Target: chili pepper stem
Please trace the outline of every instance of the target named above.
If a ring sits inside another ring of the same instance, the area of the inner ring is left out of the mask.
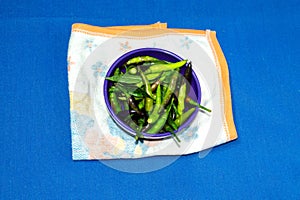
[[[198,106],[199,108],[208,112],[211,112],[211,109],[209,109],[199,104]]]
[[[144,137],[141,132],[142,129],[142,125],[139,125],[138,129],[137,127],[135,138],[136,142],[138,142],[138,140],[143,138]]]
[[[190,104],[198,107],[199,108],[208,112],[212,112],[212,110],[207,108],[204,106],[200,104],[199,104],[195,101],[189,97],[187,97],[186,100],[186,102]]]
[[[145,85],[146,89],[146,93],[153,99],[154,99],[151,88],[150,84],[144,73],[140,68],[139,66],[137,67],[139,74],[140,72],[140,75]]]
[[[180,143],[181,141],[176,134],[172,131],[170,131],[170,132],[175,139]]]

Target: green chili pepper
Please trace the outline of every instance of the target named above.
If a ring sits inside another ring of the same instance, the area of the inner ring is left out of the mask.
[[[179,116],[178,110],[175,104],[173,104],[173,108],[176,115],[177,116]]]
[[[153,98],[156,99],[157,95],[156,97],[156,94],[153,94]]]
[[[127,101],[127,98],[123,96],[119,96],[118,99],[122,101]]]
[[[142,93],[134,92],[129,92],[133,97],[138,98],[143,98],[144,97]]]
[[[149,67],[145,72],[145,74],[157,73],[160,72],[164,71],[173,70],[181,67],[186,64],[187,60],[183,60],[175,63],[161,64],[156,64]]]
[[[118,88],[117,89],[121,87],[123,88],[123,92],[125,92],[129,95],[127,96],[132,96],[136,98],[144,98],[144,97],[146,93],[140,88],[135,89],[135,87],[133,88],[127,86],[129,85],[126,85],[126,86],[120,83],[116,84],[118,85]]]
[[[179,76],[177,83],[176,89],[175,91],[175,95],[178,96],[181,88],[182,88],[183,90],[182,85],[186,84],[185,92],[184,92],[185,94],[188,90],[189,91],[192,78],[192,66],[191,62],[188,62],[184,72],[184,76]],[[181,94],[183,95],[183,93]]]
[[[154,92],[157,87],[161,82],[161,79],[158,79],[158,80],[154,82],[151,86],[151,91]]]
[[[167,125],[168,124],[175,130],[179,129],[178,128],[178,127],[173,120],[173,118],[172,120],[174,113],[175,115],[174,110],[174,105],[175,105],[174,101],[175,99],[173,95],[171,102],[172,105],[168,105],[171,106],[169,114],[167,121]],[[175,117],[174,121],[176,119]]]
[[[164,128],[166,130],[164,131],[170,132],[175,139],[179,142],[181,142],[181,141],[178,137],[174,132],[172,128],[167,124],[166,124]]]
[[[138,67],[138,71],[140,74],[145,85],[145,88],[146,92],[149,96],[150,97],[153,99],[153,96],[150,84],[144,73],[140,68],[141,67]]]
[[[186,91],[186,84],[184,81],[184,83],[180,88],[178,98],[178,114],[181,115],[183,114],[183,111],[185,107],[185,103]]]
[[[129,106],[127,101],[125,101],[124,100],[123,105],[124,110],[129,110]]]
[[[156,107],[160,107],[161,103],[161,88],[160,84],[159,84],[156,91],[156,105],[159,105]]]
[[[168,116],[167,122],[174,130],[178,130],[178,127],[176,123],[169,117]]]
[[[170,63],[170,62],[163,60],[156,60],[158,61],[153,61],[149,62],[151,61],[147,62],[144,62],[140,65],[143,67],[148,67],[152,65],[159,64],[165,64]]]
[[[186,100],[186,102],[192,105],[199,107],[199,108],[204,110],[208,112],[211,112],[211,109],[209,109],[199,104],[195,101],[189,97],[187,97]]]
[[[189,110],[182,114],[182,116],[181,116],[175,120],[175,123],[178,127],[186,121],[192,114],[195,110],[196,108],[194,107],[192,108],[189,109]]]
[[[129,84],[137,84],[141,82],[142,82],[142,80],[141,76],[136,75],[132,75],[127,73],[123,75],[122,74],[114,75],[110,77],[106,77],[106,80],[113,81],[113,82],[117,82]],[[161,73],[154,73],[150,74],[146,74],[145,77],[150,81],[154,80],[161,75],[159,74]]]
[[[131,96],[128,100],[128,103],[130,107],[131,108],[137,112],[137,114],[138,114],[142,116],[144,116],[144,113],[140,111],[138,107],[136,105],[132,97]],[[145,105],[141,105],[142,107]]]
[[[148,79],[150,84],[153,84],[151,85],[151,89],[153,92],[156,88],[158,83],[161,84],[161,82],[162,82],[170,75],[170,71],[165,72],[160,73],[158,74],[161,74],[154,79]],[[143,84],[143,82],[139,82],[141,83],[136,84],[136,87],[141,87]],[[146,77],[149,77],[150,74],[146,74]],[[159,73],[154,74],[156,75]],[[155,84],[156,82],[156,86]]]
[[[136,132],[135,139],[137,143],[139,141],[137,140],[144,138],[144,137],[141,130],[142,130],[143,125],[140,124],[138,127],[137,129],[136,127]]]
[[[184,77],[181,82],[181,86],[184,82],[185,83],[187,84],[186,89],[187,94],[190,90],[192,78],[192,64],[190,61],[188,64],[187,62],[187,67],[185,69],[184,74],[183,78]]]
[[[138,122],[139,127],[143,127],[144,123],[145,123],[145,119],[144,118],[140,118],[139,117]]]
[[[143,97],[133,97],[135,101],[139,101],[143,99]]]
[[[115,86],[111,86],[108,91],[111,93],[112,91],[113,93],[116,88]]]
[[[140,111],[141,110],[145,107],[145,99],[143,99],[138,103],[138,107]]]
[[[160,75],[160,73],[153,73],[151,74],[145,74],[145,77],[150,81],[157,79]],[[137,77],[141,78],[138,80],[142,81],[141,77],[139,76]]]
[[[131,74],[136,74],[137,72],[137,71],[136,67],[133,67],[131,68],[127,71]]]
[[[184,73],[184,77],[191,85],[192,75],[192,64],[190,61],[187,65],[187,66]]]
[[[153,108],[153,99],[152,99],[148,97],[146,97],[145,100],[145,111],[147,112],[151,112]]]
[[[163,97],[166,92],[168,88],[166,85],[162,85],[162,92],[161,94]]]
[[[129,91],[129,94],[135,97],[142,98],[144,98],[145,92],[140,88],[137,89],[133,91]]]
[[[116,86],[116,90],[117,89],[123,93],[123,95],[125,95],[127,99],[131,96],[127,90],[123,87],[124,86],[120,84],[116,84],[115,88]]]
[[[117,68],[114,73],[114,75],[120,75],[120,68]]]
[[[167,88],[162,101],[162,106],[166,106],[169,101],[170,100],[173,93],[175,89],[176,85],[177,77],[178,77],[178,73],[176,72],[174,73],[173,73],[169,86]]]
[[[134,125],[132,124],[131,126],[136,132],[135,138],[136,142],[140,139],[145,137],[142,135],[142,131],[141,131],[144,125],[143,125],[145,121],[144,118],[140,118],[137,120],[137,124],[134,123]]]
[[[131,59],[126,62],[126,65],[139,64],[137,63],[145,62],[158,61],[158,59],[150,56],[138,56],[140,57],[135,57]]]
[[[163,72],[159,79],[157,79],[153,84],[152,82],[151,89],[152,91],[156,91],[155,90],[160,83],[161,85],[161,82],[165,80],[171,73],[169,71],[167,72]]]
[[[115,82],[117,82],[120,78],[121,80],[122,75],[120,74],[116,74],[110,77],[107,77],[104,79],[109,80]]]
[[[174,108],[175,106],[176,108],[176,104],[174,102],[173,104],[170,112],[170,116],[169,116],[171,120],[172,118],[173,122],[177,117],[176,112]]]
[[[155,105],[153,110],[150,114],[147,121],[148,123],[152,123],[156,122],[156,121],[159,117],[159,111],[161,108],[161,88],[160,84],[159,84],[156,90],[156,100]]]
[[[167,108],[163,114],[161,115],[159,120],[157,120],[157,122],[146,132],[150,134],[155,134],[159,132],[164,126],[165,125],[168,118],[169,113],[171,108],[171,106],[173,103],[172,101],[171,103]]]
[[[115,92],[111,92],[110,94],[109,92],[109,98],[111,105],[111,106],[113,109],[115,113],[116,114],[117,114],[121,111],[121,107],[118,101],[117,102],[117,97]]]
[[[139,110],[135,103],[133,98],[124,88],[119,85],[121,84],[117,84],[116,87],[125,95],[128,100],[128,103],[129,107],[136,111],[139,115],[144,116],[144,113]]]

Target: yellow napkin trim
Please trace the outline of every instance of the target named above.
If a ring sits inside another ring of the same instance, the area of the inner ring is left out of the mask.
[[[233,118],[232,107],[231,94],[230,87],[229,72],[227,62],[220,45],[217,39],[215,31],[208,31],[208,35],[207,33],[209,43],[210,43],[215,59],[217,67],[221,70],[221,77],[224,91],[223,92],[224,105],[225,123],[226,132],[229,139],[229,140],[233,140],[237,138],[237,134],[236,129]]]
[[[111,37],[111,35],[116,35],[120,34],[125,31],[137,29],[150,28],[166,29],[167,28],[167,24],[158,22],[158,23],[147,25],[139,25],[123,26],[119,26],[103,27],[95,26],[79,23],[77,23],[72,25],[72,32],[79,32],[88,34],[93,35],[102,35]]]

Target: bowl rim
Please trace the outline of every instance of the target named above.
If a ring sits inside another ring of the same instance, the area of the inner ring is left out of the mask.
[[[121,61],[122,63],[125,58],[125,62],[131,58],[135,57],[135,54],[145,52],[154,51],[152,52],[167,54],[172,57],[179,61],[184,59],[172,52],[164,49],[158,48],[138,48],[125,53],[116,59],[110,67],[105,76],[106,77],[112,74],[112,73],[120,63]],[[119,118],[114,112],[111,107],[108,95],[108,87],[109,81],[105,79],[104,81],[103,90],[106,107],[109,112],[110,116],[116,123],[116,124],[126,132],[134,136],[136,136],[136,131],[135,131],[129,126],[121,120]],[[142,139],[163,139],[172,136],[171,132],[166,132],[154,134],[142,133],[144,132],[140,133],[145,137]],[[174,133],[179,133],[189,125],[195,118],[198,112],[197,108],[192,114]],[[198,90],[198,95],[196,94],[197,101],[200,105],[201,101],[202,92],[200,83],[193,69],[192,71],[192,75],[195,80],[196,86]]]

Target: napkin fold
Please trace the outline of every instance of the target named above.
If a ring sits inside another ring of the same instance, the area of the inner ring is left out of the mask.
[[[237,134],[233,119],[228,66],[220,45],[217,39],[215,31],[207,30],[175,29],[171,29],[167,28],[167,24],[158,22],[150,25],[102,27],[83,24],[73,24],[69,43],[68,54],[68,76],[70,100],[70,109],[72,144],[72,154],[73,160],[111,159],[130,158],[137,158],[160,155],[181,155],[193,153],[219,145],[228,142],[237,138]],[[107,110],[103,109],[103,95],[99,95],[97,91],[102,86],[105,75],[110,65],[114,60],[108,56],[100,61],[93,63],[86,62],[98,48],[103,48],[113,37],[124,38],[124,42],[119,42],[119,46],[120,55],[141,46],[135,45],[135,41],[145,40],[145,44],[154,45],[151,47],[165,47],[156,41],[163,41],[166,35],[178,34],[179,35],[174,37],[178,37],[178,52],[188,55],[189,51],[195,53],[198,48],[205,53],[201,56],[205,56],[212,61],[208,66],[212,72],[204,76],[200,67],[195,69],[196,73],[201,85],[202,98],[201,102],[209,106],[213,107],[213,111],[210,115],[199,113],[196,120],[182,133],[179,136],[182,142],[178,144],[171,138],[164,140],[145,141],[141,143],[136,144],[133,137],[121,130],[107,114]],[[160,34],[152,35],[151,31],[142,36],[135,33],[147,29],[152,29]],[[95,108],[95,102],[102,106]],[[215,83],[214,87],[210,87],[210,83]],[[164,30],[167,34],[161,34]],[[211,82],[206,80],[211,78]]]

